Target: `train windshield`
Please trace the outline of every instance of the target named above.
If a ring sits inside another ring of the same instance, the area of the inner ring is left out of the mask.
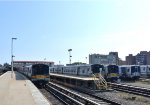
[[[48,65],[40,64],[36,64],[38,65],[33,65],[32,68],[32,74],[35,75],[45,75],[43,74],[48,75],[49,73],[49,66]]]
[[[126,73],[127,72],[127,68],[125,67],[121,67],[121,71],[122,73]]]
[[[138,72],[140,72],[140,67],[138,66],[132,66],[131,69],[131,73]]]
[[[95,64],[93,65],[91,65],[91,69],[93,73],[101,73],[99,72],[104,70],[104,66],[103,65]]]
[[[119,67],[116,65],[108,65],[108,73],[118,73],[119,71]]]

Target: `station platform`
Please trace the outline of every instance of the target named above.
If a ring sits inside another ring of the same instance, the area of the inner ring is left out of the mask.
[[[13,78],[11,72],[12,71],[9,71],[4,74],[0,76],[0,105],[52,105],[42,94],[34,85],[34,84],[24,76],[21,74],[17,72],[14,72],[13,74]]]
[[[62,74],[50,73],[50,76],[55,76],[64,78],[68,78],[73,79],[87,81],[93,81],[93,77],[84,76],[70,75]],[[96,80],[98,80],[97,78]]]
[[[83,76],[72,75],[62,74],[50,73],[50,82],[58,83],[58,84],[67,86],[72,87],[78,89],[76,88],[80,88],[81,90],[81,88],[86,89],[96,89],[97,86],[95,85],[93,77]],[[95,80],[99,80],[97,77]]]

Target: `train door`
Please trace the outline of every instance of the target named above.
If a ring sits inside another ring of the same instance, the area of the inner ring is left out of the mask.
[[[80,67],[77,67],[77,75],[79,75],[80,71]]]
[[[121,77],[126,78],[127,76],[127,67],[121,67],[121,74],[120,72],[121,76]]]
[[[128,70],[128,75],[131,79],[131,66],[128,66],[127,72]]]
[[[62,71],[61,70],[61,74],[63,74],[63,67],[61,67]]]
[[[150,78],[150,66],[148,66],[147,73],[147,77]]]

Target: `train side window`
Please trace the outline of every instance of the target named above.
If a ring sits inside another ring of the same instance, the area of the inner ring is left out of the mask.
[[[82,74],[83,73],[86,71],[82,70]]]

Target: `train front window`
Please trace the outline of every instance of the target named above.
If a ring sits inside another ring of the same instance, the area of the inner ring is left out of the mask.
[[[132,66],[131,69],[131,73],[138,72],[140,72],[140,67],[138,66]]]
[[[118,66],[114,65],[109,65],[108,68],[108,73],[118,73],[119,71],[119,70]]]
[[[33,75],[38,75],[49,74],[49,67],[46,65],[33,65],[32,69],[33,71]]]
[[[92,68],[91,69],[93,73],[100,73],[100,70],[104,70],[104,66],[102,65],[101,65],[96,64],[91,66]]]
[[[121,67],[121,69],[122,73],[126,73],[127,71],[126,67]]]

